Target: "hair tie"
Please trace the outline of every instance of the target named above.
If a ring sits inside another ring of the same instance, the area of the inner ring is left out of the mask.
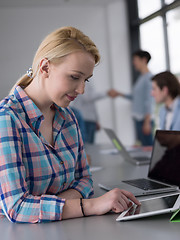
[[[28,73],[26,73],[29,78],[32,78],[33,74],[33,70],[32,67],[30,67],[27,72]]]

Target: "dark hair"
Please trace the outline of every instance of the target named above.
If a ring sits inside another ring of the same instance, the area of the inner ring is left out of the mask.
[[[161,90],[166,86],[168,88],[169,94],[173,99],[177,97],[179,94],[180,96],[180,84],[178,80],[175,75],[174,76],[171,72],[167,71],[164,71],[166,72],[162,72],[154,76],[153,75],[152,81],[156,82],[156,83]]]
[[[149,60],[150,62],[151,57],[150,53],[146,51],[140,50],[137,51],[133,53],[133,57],[136,56],[138,56],[140,58],[145,58],[148,64]]]

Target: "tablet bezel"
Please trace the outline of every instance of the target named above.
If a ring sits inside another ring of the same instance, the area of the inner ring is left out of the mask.
[[[157,215],[162,214],[173,212],[177,210],[178,208],[179,210],[180,204],[180,192],[173,194],[169,194],[161,196],[150,198],[147,198],[139,201],[141,202],[155,199],[162,198],[170,196],[179,195],[179,196],[176,201],[173,207],[171,208],[164,209],[150,212],[138,214],[129,216],[125,216],[127,212],[128,212],[131,207],[129,208],[125,211],[120,214],[116,220],[117,221],[125,221],[133,219],[143,218],[145,217]]]

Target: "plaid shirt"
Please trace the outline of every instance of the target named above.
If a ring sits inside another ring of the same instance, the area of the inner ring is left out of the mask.
[[[74,189],[80,192],[84,198],[90,197],[93,193],[91,176],[87,162],[80,131],[76,120],[72,112],[69,108],[62,108],[55,106],[55,115],[53,125],[54,146],[51,146],[44,138],[39,130],[41,122],[44,118],[41,112],[34,103],[27,95],[20,86],[17,86],[13,94],[4,99],[0,104],[0,215],[5,215],[11,222],[27,222],[31,223],[57,220],[61,220],[65,199],[55,196],[59,193],[68,189]]]

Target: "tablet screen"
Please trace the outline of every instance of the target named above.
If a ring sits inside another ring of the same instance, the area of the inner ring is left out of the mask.
[[[179,194],[175,195],[158,198],[145,200],[146,201],[141,201],[141,206],[139,206],[133,205],[129,210],[124,216],[124,217],[127,216],[135,215],[139,214],[152,212],[160,210],[168,209],[173,207],[176,201],[179,196]]]

